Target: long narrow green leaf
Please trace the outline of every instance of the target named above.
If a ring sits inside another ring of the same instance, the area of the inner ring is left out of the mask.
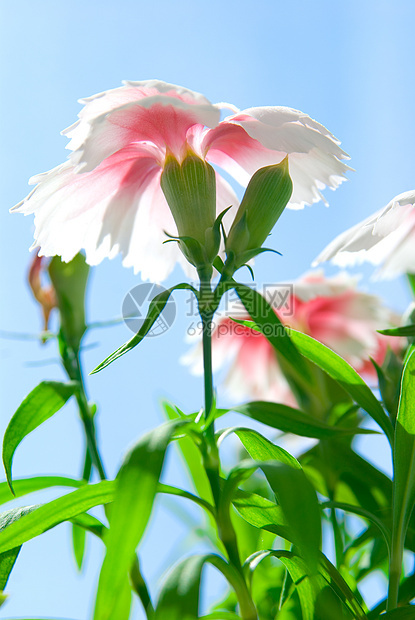
[[[301,353],[308,359],[317,365],[331,377],[338,382],[341,386],[374,420],[383,429],[391,444],[393,441],[393,429],[390,421],[379,402],[376,398],[371,390],[356,371],[342,358],[333,351],[318,341],[307,335],[290,329],[291,338]]]
[[[186,471],[194,488],[201,497],[209,502],[213,501],[211,489],[207,475],[203,465],[200,451],[191,438],[186,436],[177,440],[177,445],[186,467]],[[162,407],[165,414],[171,421],[180,417],[177,408],[164,400]]]
[[[14,496],[11,492],[7,482],[0,482],[0,504],[2,504],[30,493],[49,488],[56,487],[73,487],[78,488],[85,485],[85,481],[61,476],[36,476],[38,477],[15,479],[13,483]]]
[[[366,615],[355,596],[339,573],[323,554],[319,554],[318,575],[309,576],[307,567],[302,558],[292,552],[279,550],[267,550],[255,553],[247,562],[253,572],[260,562],[270,556],[278,558],[286,567],[289,572],[298,592],[303,614],[303,620],[313,620],[317,618],[323,620],[340,620],[344,618],[359,620],[367,620]]]
[[[367,429],[333,426],[324,423],[308,415],[297,409],[282,404],[262,401],[255,401],[232,408],[233,410],[262,423],[285,432],[289,432],[302,436],[320,439],[324,439],[349,435],[360,434],[370,434],[375,432]]]
[[[329,501],[322,504],[321,505],[322,508],[336,508],[343,511],[360,516],[366,519],[375,525],[376,525],[379,531],[383,536],[387,546],[390,550],[391,538],[391,533],[382,521],[375,515],[369,511],[357,506],[352,505],[345,503],[333,501]]]
[[[404,608],[399,608],[387,613],[383,614],[379,616],[379,620],[415,620],[415,606],[411,605]]]
[[[46,504],[33,507],[30,514],[26,514],[0,531],[0,553],[7,551],[22,544],[64,521],[70,520],[74,517],[83,513],[96,506],[112,502],[115,494],[115,483],[111,481],[105,481],[95,484],[85,485],[81,488]],[[10,510],[0,515],[0,522],[3,515],[10,514]]]
[[[12,491],[12,474],[11,470],[13,457],[16,449],[20,443],[27,435],[52,416],[63,407],[69,398],[75,393],[76,387],[76,383],[64,383],[52,381],[46,381],[41,383],[35,388],[30,393],[21,404],[10,421],[5,433],[3,443],[3,461],[8,482]]]
[[[86,530],[82,528],[75,524],[72,524],[72,545],[76,564],[79,571],[81,571],[84,559],[86,546]]]
[[[415,325],[408,325],[400,327],[395,328],[380,330],[376,330],[381,334],[390,336],[403,337],[410,337],[415,336]]]
[[[356,597],[337,569],[331,563],[323,553],[320,557],[319,571],[333,591],[352,613],[354,618],[360,620],[366,620],[366,614]]]
[[[402,522],[402,526],[405,530],[415,502],[415,401],[414,397],[415,391],[415,348],[407,361],[403,373],[396,425],[394,453],[394,523]]]
[[[167,423],[146,434],[128,453],[118,473],[116,481],[116,496],[111,512],[110,529],[105,541],[107,550],[101,571],[97,595],[94,620],[107,620],[113,616],[119,588],[128,574],[132,564],[135,551],[143,535],[151,513],[167,448],[177,429],[188,423],[183,420],[177,420]]]
[[[196,294],[197,294],[194,288],[190,285],[186,283],[182,283],[164,291],[154,297],[151,301],[149,305],[147,316],[137,334],[113,353],[109,356],[90,373],[91,374],[99,372],[117,359],[134,348],[143,340],[150,330],[165,307],[172,292],[176,290],[185,289],[190,290]]]
[[[293,456],[284,449],[276,445],[262,435],[256,430],[238,427],[224,431],[227,433],[232,432],[237,435],[243,445],[253,460],[260,461],[268,461],[272,460],[289,466],[295,469],[301,470],[301,465]]]
[[[415,401],[414,397],[415,389],[415,347],[412,347],[412,351],[407,360],[403,371],[395,431],[395,442],[393,454],[394,475],[393,482],[393,508],[392,541],[390,576],[389,605],[394,609],[398,598],[399,581],[401,572],[404,543],[409,521],[415,502]]]
[[[232,501],[233,505],[241,516],[250,524],[258,528],[266,530],[287,540],[290,540],[290,533],[281,506],[257,494],[244,491],[238,488]]]
[[[240,620],[240,616],[237,616],[235,613],[231,612],[222,611],[220,612],[216,612],[210,613],[201,617],[200,616],[200,620]]]
[[[206,563],[210,563],[222,573],[234,589],[239,590],[241,585],[241,575],[221,557],[215,554],[192,556],[183,560],[171,570],[161,591],[155,613],[155,620],[194,620],[199,617],[199,595],[202,570]],[[254,610],[250,609],[251,615]]]
[[[263,333],[278,352],[280,354],[310,382],[311,379],[308,368],[285,327],[276,314],[272,307],[265,298],[256,291],[245,285],[234,282],[232,284],[238,296],[252,319],[260,328]]]
[[[261,467],[282,508],[286,522],[288,523],[292,542],[297,546],[311,573],[315,572],[321,545],[321,520],[320,511],[315,490],[301,469],[297,469],[283,464],[271,464],[267,462]]]
[[[0,554],[0,592],[2,592],[5,588],[18,556],[21,548],[21,545],[10,549]],[[35,507],[28,507],[26,508],[15,508],[4,513],[0,513],[0,531],[4,529],[14,522],[21,518],[23,516],[30,513]]]
[[[387,415],[369,387],[355,370],[340,356],[320,342],[307,335],[290,328],[289,332],[292,343],[303,356],[315,364],[340,385],[354,400],[358,404],[369,414],[385,433],[392,446],[393,440],[393,427]],[[237,321],[242,324],[262,333],[274,347],[277,352],[281,352],[274,337],[268,334],[263,323],[256,321]],[[293,365],[293,360],[286,358]]]
[[[296,544],[311,570],[315,570],[321,542],[321,523],[319,507],[315,491],[302,470],[300,463],[291,455],[265,438],[259,433],[250,429],[238,429],[234,430],[251,457],[254,461],[253,466],[260,467],[264,473],[272,489],[277,496],[290,532],[290,540]],[[234,469],[232,475],[236,477],[239,469],[246,466],[241,464]],[[250,467],[248,462],[246,468]]]
[[[15,548],[0,554],[0,591],[4,590],[7,584],[10,575],[12,571],[20,551],[21,546]]]

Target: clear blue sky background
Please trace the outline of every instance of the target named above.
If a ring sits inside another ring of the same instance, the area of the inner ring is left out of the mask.
[[[356,171],[335,193],[326,192],[331,208],[319,204],[299,212],[285,212],[272,237],[272,244],[284,257],[266,256],[257,260],[257,282],[276,282],[298,277],[333,236],[387,203],[394,195],[415,187],[414,61],[413,30],[415,6],[412,0],[351,0],[341,3],[325,0],[287,2],[279,0],[237,1],[155,0],[151,3],[138,0],[1,0],[1,168],[2,172],[1,219],[1,330],[37,332],[41,320],[24,282],[30,256],[28,250],[32,240],[32,219],[7,213],[9,208],[28,194],[27,178],[61,163],[66,157],[66,139],[58,133],[73,122],[80,109],[76,99],[119,86],[122,80],[162,79],[202,92],[212,101],[229,101],[241,108],[260,105],[285,105],[300,109],[327,126],[342,142]],[[102,373],[88,379],[89,396],[99,404],[98,428],[107,470],[114,476],[127,446],[142,433],[162,422],[158,399],[166,396],[188,411],[200,409],[203,384],[176,361],[186,350],[184,335],[188,319],[180,317],[165,336],[152,339]],[[9,584],[10,602],[0,610],[0,618],[43,616],[87,620],[90,614],[102,548],[91,539],[84,574],[78,576],[71,558],[69,526],[61,526],[25,545]],[[15,476],[54,473],[78,476],[84,442],[74,406],[69,406],[25,440],[15,456]],[[44,348],[36,343],[0,339],[1,432],[25,395],[42,379],[62,379],[53,342]],[[143,569],[155,592],[159,578],[175,555],[185,530],[166,502],[161,501],[142,548]],[[123,297],[139,280],[116,259],[93,269],[88,296],[88,319],[97,320],[119,316]],[[87,372],[131,335],[124,325],[88,335],[86,344],[97,344],[84,354]],[[404,282],[374,283],[369,280],[371,269],[363,269],[362,287],[382,295],[396,310],[403,310],[410,299]],[[170,459],[171,479],[179,475],[179,467]],[[183,277],[177,269],[169,282],[170,286]],[[373,459],[383,445],[371,445]],[[178,296],[178,313],[187,306]]]

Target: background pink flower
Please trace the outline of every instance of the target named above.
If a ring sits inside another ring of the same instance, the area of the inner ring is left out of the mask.
[[[347,157],[336,139],[324,127],[301,112],[284,107],[251,108],[242,112],[228,104],[211,104],[203,95],[181,87],[154,80],[140,82],[126,82],[124,86],[82,100],[84,106],[76,123],[63,132],[70,140],[67,147],[71,152],[68,161],[45,173],[31,178],[30,183],[37,184],[31,194],[14,208],[18,212],[35,215],[34,247],[40,246],[39,255],[59,255],[68,262],[83,248],[88,264],[98,264],[103,258],[122,253],[124,266],[131,266],[145,278],[160,282],[171,272],[176,261],[186,264],[176,244],[162,244],[166,238],[165,231],[174,235],[177,230],[160,185],[160,179],[167,153],[172,153],[179,162],[190,151],[223,169],[244,186],[257,169],[266,165],[279,162],[288,154],[294,189],[289,208],[299,208],[322,199],[321,191],[326,185],[334,189],[344,180],[348,167],[342,160]],[[232,204],[235,210],[239,202],[232,188],[220,174],[216,174],[217,188],[217,213]],[[225,106],[236,112],[220,122],[221,109]],[[232,221],[232,213],[228,213],[228,222]]]
[[[381,335],[375,331],[397,323],[397,317],[389,310],[383,306],[377,297],[357,290],[358,277],[353,277],[344,272],[332,277],[325,277],[322,271],[309,272],[293,283],[293,294],[288,297],[283,310],[275,305],[282,297],[276,293],[287,291],[287,287],[280,285],[273,287],[267,286],[264,293],[284,323],[294,329],[310,335],[332,349],[344,358],[360,373],[372,381],[376,381],[376,372],[368,357],[372,357],[380,365],[383,361],[389,345],[396,350],[402,346],[398,339]],[[295,405],[295,399],[279,366],[272,346],[262,334],[232,321],[231,316],[243,321],[250,318],[239,303],[235,303],[218,319],[212,339],[214,369],[226,368],[225,386],[230,396],[237,400],[266,400]],[[195,374],[200,374],[202,370],[201,345],[197,344],[183,359]]]
[[[366,261],[379,266],[375,277],[382,279],[389,279],[407,273],[415,273],[415,189],[394,197],[387,206],[338,236],[323,250],[314,262],[316,264],[330,260],[338,266],[352,266]]]

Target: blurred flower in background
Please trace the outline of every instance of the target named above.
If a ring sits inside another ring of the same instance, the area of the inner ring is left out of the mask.
[[[314,265],[330,260],[338,266],[351,266],[367,261],[379,267],[375,275],[378,279],[389,279],[408,273],[415,274],[415,189],[394,197],[387,206],[338,236],[323,250],[314,262]]]
[[[263,292],[285,325],[309,335],[323,343],[344,358],[363,376],[371,381],[376,380],[376,371],[369,358],[373,358],[378,364],[382,364],[389,346],[396,351],[402,347],[400,339],[380,335],[376,330],[398,324],[398,317],[390,310],[384,307],[378,297],[359,291],[357,285],[359,278],[343,272],[327,278],[321,270],[305,274],[293,283],[292,288],[282,284],[273,286],[267,285]],[[250,320],[240,303],[235,302],[226,308],[226,312],[218,319],[212,336],[213,364],[215,370],[227,368],[224,384],[228,394],[239,402],[243,400],[266,400],[295,405],[294,396],[277,361],[273,348],[265,337],[260,333],[233,321],[231,317],[241,320]],[[198,342],[181,360],[189,365],[193,374],[202,374],[202,346]],[[280,301],[284,298],[284,307],[282,313]]]
[[[334,189],[342,182],[349,167],[342,161],[348,157],[332,134],[323,126],[301,112],[285,107],[258,107],[240,111],[230,104],[212,104],[202,95],[182,87],[155,80],[138,82],[125,82],[124,86],[101,93],[81,101],[84,105],[77,122],[63,132],[70,140],[68,147],[71,152],[68,161],[45,173],[33,177],[29,182],[37,185],[27,198],[13,209],[19,213],[35,215],[35,241],[33,247],[40,247],[39,255],[59,255],[67,263],[81,250],[85,250],[87,262],[92,265],[121,253],[124,266],[131,267],[145,279],[159,282],[168,276],[177,261],[186,267],[186,263],[176,243],[162,244],[166,240],[165,231],[173,235],[178,233],[160,184],[160,178],[166,161],[173,156],[180,163],[190,154],[217,165],[243,186],[247,185],[252,175],[261,167],[279,163],[289,154],[289,172],[293,182],[293,193],[288,207],[299,208],[323,199],[321,192],[326,186]],[[232,188],[223,177],[216,173],[217,214],[230,205],[237,207],[238,201]],[[234,113],[220,122],[221,111],[225,107]],[[233,216],[228,213],[228,225]]]
[[[43,281],[43,279],[48,279],[47,266],[43,257],[35,256],[31,262],[28,274],[28,280],[29,286],[34,297],[41,307],[43,318],[43,329],[46,333],[48,329],[50,314],[53,308],[57,307],[57,302],[55,290],[51,284],[46,285]]]

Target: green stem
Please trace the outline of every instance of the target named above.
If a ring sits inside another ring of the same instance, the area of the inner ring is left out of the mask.
[[[97,470],[101,480],[107,479],[97,444],[95,426],[93,418],[93,413],[88,403],[83,377],[79,349],[75,350],[67,345],[61,335],[59,339],[60,352],[63,365],[67,373],[69,378],[77,383],[78,387],[76,394],[76,398],[82,423],[83,423],[87,445],[87,449],[90,455],[91,461]]]
[[[389,562],[389,586],[387,604],[387,611],[391,611],[398,607],[399,594],[399,590],[402,568],[404,545],[404,538],[405,534],[404,527],[404,517],[402,513],[400,513],[398,523],[393,523],[392,539]]]
[[[85,392],[82,385],[81,385],[76,395],[76,397],[78,404],[81,420],[83,424],[86,438],[88,451],[90,455],[92,462],[97,470],[101,480],[106,480],[106,475],[96,441],[96,435],[95,426],[89,405],[88,404]]]
[[[415,274],[411,273],[409,273],[405,275],[407,275],[407,279],[411,289],[412,294],[415,298]]]
[[[145,611],[147,619],[150,620],[154,618],[154,609],[148,589],[145,581],[142,575],[140,567],[139,560],[137,556],[135,556],[132,567],[130,571],[130,578],[133,589],[139,597]]]
[[[215,515],[219,536],[226,550],[231,564],[239,577],[236,592],[240,607],[241,616],[243,620],[257,620],[257,613],[243,573],[238,548],[236,534],[229,517],[224,519],[219,510],[220,502],[220,468],[219,453],[215,436],[214,422],[213,420],[205,430],[204,437],[205,441],[202,450],[204,465],[211,488],[215,504]],[[211,274],[199,273],[200,281],[199,304],[199,311],[202,322],[203,358],[204,370],[204,408],[205,420],[208,420],[214,403],[214,397],[212,363],[212,348],[211,339],[213,318],[220,301],[211,288]]]

